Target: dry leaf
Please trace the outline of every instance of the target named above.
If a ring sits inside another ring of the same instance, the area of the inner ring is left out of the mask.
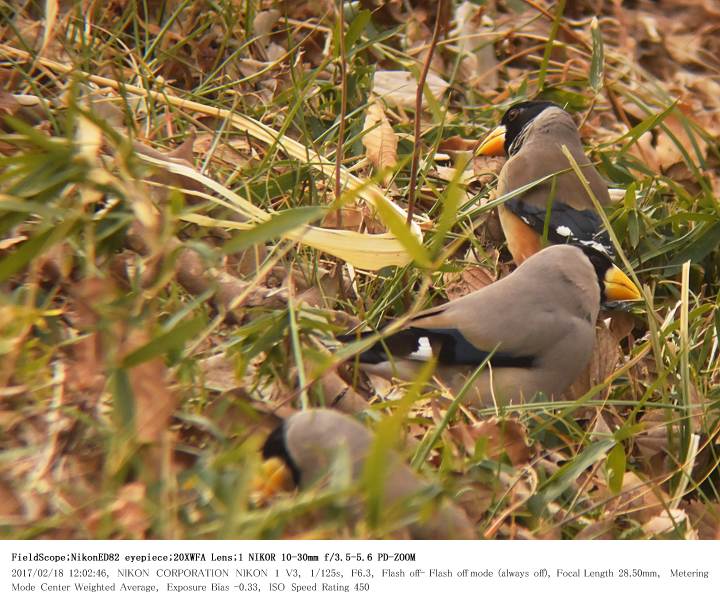
[[[487,440],[485,452],[486,456],[494,459],[505,453],[510,459],[514,466],[526,464],[530,460],[531,451],[527,443],[527,434],[524,426],[514,420],[503,420],[492,418],[475,424],[470,427],[469,431],[475,441],[483,438]]]
[[[105,353],[100,332],[95,330],[99,316],[92,305],[113,299],[115,292],[114,284],[110,280],[87,279],[71,289],[68,314],[77,330],[89,332],[85,337],[68,346],[65,375],[65,383],[66,391],[72,400],[85,407],[90,407],[99,402],[106,382]]]
[[[391,126],[380,103],[374,102],[368,107],[363,129],[365,133],[362,138],[362,142],[365,147],[367,157],[376,169],[382,172],[386,171],[383,181],[387,185],[392,176],[389,171],[397,163],[397,152],[398,138]]]
[[[43,21],[44,28],[42,44],[38,52],[39,57],[43,55],[53,37],[53,33],[55,26],[58,13],[58,0],[45,0],[45,15]]]
[[[84,116],[79,114],[77,121],[77,126],[75,134],[74,141],[79,150],[79,156],[83,158],[89,165],[93,165],[97,164],[103,138],[102,130],[93,122]]]
[[[706,46],[703,39],[698,33],[693,31],[684,33],[675,33],[665,36],[665,47],[672,58],[682,65],[699,64],[703,66],[707,63],[702,59],[705,55]]]
[[[443,273],[443,280],[445,287],[445,296],[451,301],[481,289],[495,282],[495,277],[486,269],[479,265],[476,264],[467,266],[461,273]]]
[[[611,333],[619,343],[630,335],[635,326],[635,317],[633,314],[626,311],[618,310],[612,310],[607,312],[607,314],[611,320],[609,328]]]
[[[212,160],[219,160],[235,168],[240,168],[248,163],[253,153],[248,142],[247,138],[240,137],[236,137],[228,139],[222,139],[218,144],[215,133],[204,133],[197,136],[194,140],[192,148],[192,152],[204,157],[212,153]]]
[[[449,182],[454,180],[460,184],[466,186],[476,179],[474,173],[471,169],[464,170],[458,179],[458,171],[456,167],[452,166],[437,166],[434,171],[440,179]]]
[[[414,59],[420,70],[428,59],[432,34],[432,30],[428,25],[428,15],[422,7],[418,7],[409,14],[406,20],[405,35],[402,41],[408,55]],[[432,55],[428,72],[441,76],[445,71],[445,64],[441,53],[435,51]]]
[[[686,88],[693,89],[694,92],[699,93],[704,105],[712,109],[717,110],[720,99],[720,83],[708,77],[696,74],[686,70],[681,70],[675,74],[674,79],[681,89]],[[717,111],[711,111],[705,114],[699,113],[693,115],[699,120],[703,117],[708,118],[703,125],[712,135],[717,136],[719,127]]]
[[[700,164],[704,160],[707,150],[707,143],[695,133],[693,133],[693,138],[699,149],[701,157],[699,159],[691,140],[691,139],[681,121],[676,115],[670,113],[663,122],[664,125],[678,141],[679,145],[674,142],[670,135],[664,129],[660,128],[657,137],[655,148],[657,155],[659,165],[664,172],[675,164],[680,163],[684,161],[681,149],[684,150],[695,164]]]
[[[687,508],[687,512],[691,520],[693,525],[697,529],[698,539],[716,540],[720,540],[720,504],[715,502],[706,503],[701,501],[693,501]]]
[[[596,339],[589,365],[567,390],[566,394],[569,399],[578,399],[592,388],[604,382],[616,369],[621,358],[621,350],[615,336],[604,323],[599,323],[596,327]],[[606,397],[610,389],[609,385],[603,392],[599,393],[596,397]]]
[[[458,493],[455,500],[463,509],[473,523],[476,523],[482,519],[490,507],[497,498],[496,491],[487,485],[477,482],[472,482]]]
[[[334,371],[325,373],[319,380],[318,383],[322,391],[324,403],[325,407],[331,407],[346,413],[352,414],[369,409],[369,403],[357,393]]]
[[[274,63],[279,61],[287,54],[287,50],[285,48],[274,42],[270,42],[265,52],[269,62]],[[273,78],[271,88],[275,93],[281,84],[280,80]],[[270,81],[266,80],[262,84],[266,84]]]
[[[326,214],[322,221],[321,226],[324,228],[330,228],[332,229],[341,227],[347,229],[358,231],[363,224],[365,217],[365,212],[363,208],[355,206],[349,206],[345,205],[340,211],[340,221],[338,221],[338,212],[331,212]]]
[[[626,514],[642,523],[648,521],[666,509],[670,499],[659,487],[642,479],[636,474],[632,472],[626,472],[623,477],[622,492],[607,505],[607,513],[616,515]],[[607,497],[607,493],[600,489],[598,496],[602,495]]]
[[[22,511],[22,506],[21,502],[15,493],[10,484],[0,479],[0,524],[9,524],[11,518],[21,515]]]
[[[275,9],[269,9],[271,10],[262,11],[257,13],[253,21],[253,32],[256,36],[261,37],[267,36],[271,32],[273,27],[278,20],[281,14],[279,10]]]
[[[608,519],[595,522],[588,525],[579,532],[575,537],[576,540],[584,540],[599,539],[603,540],[615,538],[615,533],[616,525],[614,519]]]
[[[417,80],[411,72],[405,71],[384,71],[380,70],[375,72],[373,84],[373,93],[378,97],[382,98],[386,103],[408,108],[415,108],[417,85]],[[449,85],[446,81],[432,73],[428,73],[426,83],[435,98],[439,99],[447,89]],[[423,94],[423,107],[427,107],[427,97]]]
[[[202,194],[206,190],[196,180],[183,174],[177,170],[173,170],[172,166],[180,166],[193,171],[193,155],[194,135],[189,135],[180,146],[170,152],[162,152],[139,142],[133,143],[133,148],[140,158],[144,160],[151,158],[158,161],[151,179],[153,183],[158,183],[152,189],[160,203],[166,203],[170,188],[183,189],[189,203],[198,203],[204,201]],[[200,195],[194,195],[190,192],[196,192]]]
[[[8,250],[16,245],[25,241],[28,239],[26,235],[18,235],[20,236],[11,237],[4,239],[0,240],[0,251]]]
[[[438,147],[438,151],[445,152],[473,151],[478,145],[480,141],[477,139],[466,139],[456,135],[454,135],[440,142]]]
[[[462,56],[459,74],[460,78],[470,86],[482,91],[493,90],[499,86],[498,70],[498,63],[495,53],[493,41],[496,35],[493,31],[492,21],[484,15],[485,8],[476,6],[473,2],[465,1],[455,11],[456,28],[450,34],[456,39]]]
[[[123,529],[123,534],[119,537],[134,539],[143,539],[150,526],[150,517],[143,505],[146,493],[146,486],[138,482],[125,484],[119,491],[116,499],[107,510],[95,510],[87,519],[86,524],[92,533],[98,530],[105,515],[109,513],[113,521]]]
[[[636,141],[632,149],[638,152],[641,160],[654,172],[661,172],[661,167],[657,152],[652,143],[653,139],[653,134],[650,132],[645,132]],[[638,176],[642,176],[640,172],[634,171]]]
[[[487,184],[495,180],[505,162],[505,158],[489,156],[474,156],[472,160],[472,169],[475,175],[475,181],[482,185]]]
[[[678,528],[682,532],[681,539],[697,539],[697,532],[691,528],[687,514],[683,510],[677,509],[668,509],[653,517],[643,524],[643,530],[649,537],[654,537],[671,532],[675,532]]]
[[[15,96],[0,89],[0,114],[3,114],[11,116],[15,116],[22,106]],[[5,127],[4,119],[0,125],[0,126]]]
[[[170,419],[177,406],[176,396],[170,391],[167,369],[161,358],[156,357],[135,366],[129,369],[129,381],[133,391],[135,406],[135,436],[140,443],[154,443],[158,441],[163,433],[168,427]],[[118,352],[121,357],[139,348],[148,342],[147,336],[143,333],[136,331],[129,336]]]
[[[237,389],[240,385],[235,369],[231,360],[224,353],[220,353],[202,360],[198,364],[202,371],[202,383],[205,388],[223,393]]]

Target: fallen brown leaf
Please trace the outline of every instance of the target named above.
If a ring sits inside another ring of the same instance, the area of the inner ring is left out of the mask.
[[[92,533],[99,529],[102,520],[105,515],[109,514],[114,522],[123,530],[119,537],[133,539],[143,539],[150,527],[150,516],[143,506],[146,493],[146,486],[138,482],[125,484],[119,491],[115,500],[107,510],[95,510],[87,519],[86,524]]]
[[[9,523],[9,518],[12,517],[19,516],[22,511],[21,503],[11,486],[4,481],[0,479],[0,524],[4,524]]]
[[[451,36],[455,37],[461,54],[459,76],[469,86],[480,91],[493,91],[499,86],[498,62],[495,54],[493,25],[492,21],[486,14],[486,6],[479,7],[475,4],[466,0],[457,6],[455,13],[456,27],[451,31]]]
[[[578,399],[592,388],[604,382],[616,369],[621,358],[621,350],[615,335],[602,321],[596,327],[596,339],[590,363],[586,369],[565,392],[568,399]],[[610,384],[596,397],[606,397],[610,390]]]
[[[704,502],[697,500],[691,503],[687,508],[687,512],[691,520],[693,525],[697,529],[698,539],[716,540],[720,540],[720,503],[714,502]]]
[[[276,9],[271,9],[269,10],[261,11],[256,14],[253,21],[253,26],[252,30],[255,35],[259,37],[263,37],[269,34],[281,15],[280,11]]]
[[[162,359],[156,357],[133,367],[129,369],[129,380],[133,391],[135,403],[135,435],[139,443],[154,443],[159,441],[162,434],[168,428],[170,419],[177,406],[177,397],[169,390],[169,379],[167,369]],[[120,357],[137,349],[148,342],[148,337],[142,332],[135,330],[125,341],[119,351]]]
[[[603,540],[615,538],[615,530],[616,526],[614,520],[609,519],[594,522],[583,528],[575,537],[576,540],[586,540],[599,539]]]
[[[626,514],[643,524],[664,511],[671,499],[662,489],[651,482],[645,481],[633,472],[625,472],[623,479],[623,485],[621,493],[610,501],[606,508],[606,512],[613,515]],[[599,490],[602,495],[604,490]]]
[[[364,222],[365,214],[363,208],[355,206],[347,205],[340,209],[340,221],[338,221],[338,212],[328,212],[323,218],[321,226],[325,228],[341,228],[359,231]]]
[[[468,266],[459,273],[444,273],[443,276],[446,297],[451,301],[481,289],[495,282],[495,277],[486,269],[478,264]]]
[[[381,98],[387,103],[407,108],[411,108],[415,106],[417,86],[417,80],[410,71],[389,71],[379,70],[374,73],[373,92],[376,96]],[[435,74],[428,73],[426,83],[435,98],[440,99],[449,86],[447,82]],[[427,100],[424,94],[423,99],[423,107],[427,107]]]
[[[475,181],[481,185],[487,184],[495,180],[505,162],[505,159],[501,157],[485,156],[474,156],[472,162],[472,169],[475,175]]]
[[[381,104],[377,101],[369,105],[367,110],[363,129],[365,133],[362,138],[362,142],[365,147],[367,157],[379,172],[389,171],[397,162],[397,152],[398,138],[388,120]],[[387,172],[383,180],[386,185],[389,181],[392,175]]]
[[[671,509],[665,510],[650,519],[643,524],[643,530],[648,537],[656,537],[673,532],[680,531],[679,537],[683,539],[697,539],[697,533],[690,525],[687,514],[681,509]]]
[[[440,142],[438,146],[438,151],[445,152],[473,151],[481,141],[474,139],[466,139],[456,135],[454,135]]]
[[[531,450],[527,443],[527,435],[525,427],[513,419],[501,419],[493,418],[476,423],[469,428],[469,432],[476,442],[480,439],[486,440],[484,453],[487,457],[495,459],[500,457],[504,452],[515,466],[526,464],[530,460]]]

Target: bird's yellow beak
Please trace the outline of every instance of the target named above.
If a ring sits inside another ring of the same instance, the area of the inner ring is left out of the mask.
[[[641,300],[642,296],[639,290],[626,274],[621,271],[617,266],[614,265],[605,272],[604,281],[605,296],[608,301],[626,301]]]
[[[501,125],[492,130],[478,147],[476,151],[476,155],[496,156],[500,156],[505,154],[504,146],[506,131],[506,127]]]
[[[280,491],[286,491],[292,489],[292,476],[289,470],[280,458],[271,458],[263,462],[258,473],[252,480],[252,490],[254,498],[258,503],[263,503],[270,499]]]

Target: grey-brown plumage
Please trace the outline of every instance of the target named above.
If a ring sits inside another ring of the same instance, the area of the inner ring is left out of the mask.
[[[360,477],[374,437],[368,429],[352,418],[332,410],[312,410],[297,413],[287,419],[268,438],[263,449],[264,458],[279,457],[292,469],[294,479],[302,488],[315,484],[328,474],[338,456],[346,456],[350,464],[353,480]],[[413,537],[423,539],[469,539],[474,537],[473,529],[464,512],[454,505],[443,502],[429,518],[412,524],[409,529]],[[386,477],[384,482],[383,507],[403,506],[411,499],[429,488],[429,484],[420,478],[394,453],[388,457],[385,465]]]
[[[550,398],[559,396],[583,370],[590,360],[595,338],[595,325],[601,300],[637,299],[640,294],[632,283],[605,255],[593,249],[567,245],[550,246],[532,256],[510,275],[479,291],[416,315],[403,330],[387,337],[360,355],[361,367],[368,372],[389,378],[394,376],[409,381],[415,378],[420,368],[430,355],[437,357],[436,377],[457,395],[470,376],[493,350],[488,369],[482,371],[465,397],[466,402],[479,406],[527,402],[541,393]]]
[[[508,160],[499,173],[497,193],[503,195],[547,176],[561,172],[554,179],[549,179],[501,205],[499,209],[499,217],[513,258],[519,265],[541,248],[543,231],[547,220],[547,235],[549,243],[585,243],[612,254],[612,246],[593,202],[571,166],[562,149],[564,145],[579,166],[594,195],[601,205],[608,205],[610,201],[608,186],[585,154],[576,125],[569,114],[554,104],[536,101],[517,104],[507,111],[501,122],[501,134],[494,137],[495,143],[481,146],[480,153],[495,153],[502,141]],[[551,203],[551,214],[546,213]]]

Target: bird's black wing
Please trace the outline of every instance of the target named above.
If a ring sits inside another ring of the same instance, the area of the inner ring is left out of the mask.
[[[612,258],[615,253],[610,239],[599,216],[590,210],[578,210],[562,202],[553,201],[548,224],[548,241],[557,244],[569,243],[592,247],[603,252]],[[547,211],[546,207],[541,207],[527,202],[517,196],[506,202],[505,206],[534,230],[541,234],[544,233]]]
[[[531,367],[534,362],[533,356],[518,356],[498,351],[492,353],[478,349],[464,337],[459,330],[450,328],[434,329],[411,327],[387,336],[359,355],[360,363],[376,364],[388,361],[392,358],[406,358],[424,361],[435,354],[442,365],[481,365],[491,354],[490,361],[493,367]],[[356,339],[356,335],[345,335],[338,338],[345,343]],[[368,332],[360,334],[361,337],[373,334]]]

